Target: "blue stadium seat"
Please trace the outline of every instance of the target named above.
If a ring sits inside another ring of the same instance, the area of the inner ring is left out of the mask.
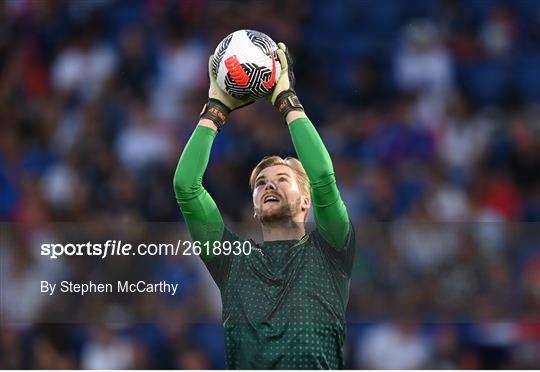
[[[502,3],[504,1],[498,0],[473,0],[465,3],[462,8],[465,13],[466,18],[469,19],[474,20],[476,24],[481,24],[487,17],[491,10]]]
[[[405,7],[403,7],[403,16],[410,18],[430,18],[434,16],[438,5],[438,1],[428,0],[408,0]]]
[[[387,36],[393,36],[395,33],[400,31],[402,22],[402,3],[394,0],[378,0],[376,1],[371,1],[370,4],[369,16],[366,22],[365,27],[369,30],[372,35]]]
[[[501,103],[505,96],[509,93],[510,81],[509,67],[507,63],[501,61],[489,60],[482,60],[469,63],[458,66],[458,75],[463,85],[464,90],[476,103],[486,105]]]
[[[351,32],[344,36],[339,46],[340,51],[340,55],[344,58],[353,60],[365,58],[369,56],[374,56],[378,47],[380,43],[378,39],[369,35],[365,35],[364,33],[353,33]]]
[[[514,65],[514,81],[516,89],[521,99],[525,101],[540,101],[540,55],[536,55],[534,56],[528,55]]]
[[[530,28],[539,21],[540,11],[540,1],[536,0],[513,0],[512,5],[517,12],[520,17],[520,21],[526,28]]]

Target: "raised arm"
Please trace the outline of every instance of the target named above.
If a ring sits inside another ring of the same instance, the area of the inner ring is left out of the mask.
[[[292,62],[284,44],[280,43],[278,53],[283,72],[271,98],[273,105],[277,107],[288,125],[292,140],[299,159],[304,167],[310,180],[313,211],[317,229],[325,240],[333,247],[338,250],[345,248],[350,232],[350,223],[346,208],[339,193],[330,156],[319,135],[312,123],[306,116],[294,90],[294,76],[292,72]]]
[[[178,163],[173,182],[176,199],[184,217],[193,240],[203,242],[211,242],[221,240],[223,236],[224,228],[223,218],[216,204],[202,184],[202,179],[208,163],[213,142],[217,134],[221,129],[229,112],[253,102],[246,100],[239,100],[231,97],[219,89],[211,72],[211,64],[212,56],[209,57],[209,75],[210,79],[209,100],[203,109],[200,120],[184,149]],[[212,260],[213,256],[205,256],[203,251],[202,258],[206,261]]]
[[[339,250],[345,247],[348,239],[350,224],[347,211],[339,193],[330,156],[313,124],[304,114],[303,117],[287,120],[292,140],[299,159],[304,167],[310,180],[313,211],[317,228],[325,240],[333,247]],[[294,113],[290,113],[288,117],[295,117]]]
[[[211,149],[217,130],[213,129],[207,119],[203,119],[196,128],[184,149],[178,163],[174,177],[174,190],[177,202],[181,210],[193,240],[203,242],[220,240],[223,234],[224,225],[222,217],[216,204],[202,184],[202,179],[208,163]],[[211,257],[203,257],[204,260]]]

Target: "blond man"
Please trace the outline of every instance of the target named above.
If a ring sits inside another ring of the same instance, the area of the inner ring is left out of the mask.
[[[241,254],[232,254],[220,249],[203,250],[201,257],[220,290],[223,306],[223,317],[227,366],[231,369],[338,369],[344,367],[343,348],[345,337],[345,317],[354,251],[354,231],[338,190],[330,157],[318,133],[306,115],[295,93],[291,59],[284,44],[280,43],[277,53],[282,67],[282,73],[269,99],[282,115],[287,124],[299,159],[274,156],[264,158],[253,170],[250,179],[255,218],[261,223],[264,242],[260,243],[238,237],[226,228],[218,208],[202,184],[202,177],[208,163],[212,144],[230,112],[252,102],[235,99],[219,89],[210,72],[209,100],[202,111],[200,120],[180,158],[174,178],[175,194],[193,240],[204,243],[227,242],[251,244],[257,248]],[[306,219],[312,209],[316,228],[312,231],[306,231]]]

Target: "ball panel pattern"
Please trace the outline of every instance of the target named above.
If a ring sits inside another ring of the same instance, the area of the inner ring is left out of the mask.
[[[273,40],[263,33],[257,31],[251,30],[246,30],[246,33],[249,39],[257,46],[262,49],[265,54],[270,55],[274,53],[277,49],[277,46]]]
[[[226,92],[232,96],[239,98],[249,96],[256,98],[261,98],[268,94],[273,87],[269,89],[265,88],[261,81],[266,81],[271,78],[272,71],[266,67],[250,63],[245,63],[240,65],[250,78],[247,85],[242,86],[236,83],[228,72],[225,78],[225,82]]]
[[[218,67],[222,60],[233,36],[233,34],[229,34],[224,40],[222,40],[216,49],[213,57],[212,66],[212,72],[215,78],[217,75]]]

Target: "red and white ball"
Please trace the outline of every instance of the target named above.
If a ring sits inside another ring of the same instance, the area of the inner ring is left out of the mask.
[[[278,48],[275,42],[264,33],[252,30],[239,30],[230,34],[221,41],[213,54],[212,67],[212,72],[220,88],[232,96],[238,98],[248,98],[257,99],[266,95],[272,91],[281,73],[281,66],[276,52]]]

